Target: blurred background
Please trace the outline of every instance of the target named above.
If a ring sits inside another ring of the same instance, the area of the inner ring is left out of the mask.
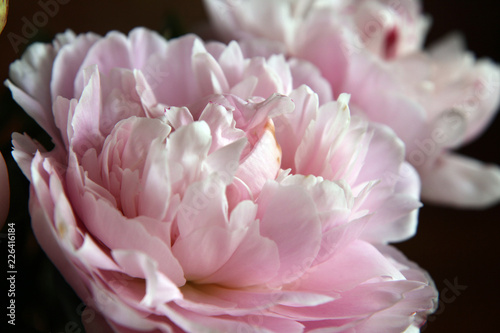
[[[409,258],[428,270],[442,295],[441,306],[422,331],[426,333],[461,332],[498,332],[496,314],[499,309],[500,253],[498,246],[500,231],[500,206],[480,211],[448,209],[425,204],[420,213],[420,222],[417,237],[397,245]],[[16,282],[16,332],[83,332],[79,318],[83,305],[38,246],[32,234],[27,207],[29,184],[12,159],[10,138],[12,132],[26,132],[46,145],[49,137],[12,101],[10,92],[2,85],[0,89],[0,147],[8,165],[11,188],[11,209],[7,222],[16,222],[16,264],[18,272]],[[19,58],[28,43],[35,41],[50,42],[56,33],[71,29],[77,33],[92,31],[102,35],[111,30],[118,30],[126,33],[136,26],[144,26],[162,33],[167,37],[173,37],[191,31],[202,31],[206,16],[201,0],[145,0],[141,2],[129,0],[59,0],[58,12],[48,19],[31,37],[13,44],[8,38],[9,32],[23,37],[23,25],[41,10],[39,1],[11,0],[7,24],[0,38],[0,83],[7,78],[9,64]],[[479,57],[489,57],[500,63],[500,26],[497,22],[498,2],[483,0],[450,0],[432,1],[424,1],[424,11],[434,19],[427,40],[431,42],[451,31],[460,31],[465,35],[469,49]],[[500,119],[497,117],[487,131],[475,142],[461,149],[462,153],[486,162],[500,164]],[[0,254],[6,254],[6,228],[0,235]],[[5,309],[7,286],[1,285],[2,309]],[[6,256],[1,258],[2,281],[5,285]],[[0,328],[5,324],[6,318],[2,310]],[[454,285],[462,288],[454,292],[449,287]]]

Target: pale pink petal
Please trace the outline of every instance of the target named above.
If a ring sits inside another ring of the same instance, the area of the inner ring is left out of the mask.
[[[50,106],[47,110],[45,105],[41,104],[42,102],[35,99],[27,94],[27,93],[16,86],[10,81],[6,80],[6,85],[11,91],[14,100],[24,109],[26,113],[36,121],[53,139],[54,143],[59,144],[61,143],[61,137],[59,131],[55,125]],[[46,102],[50,105],[50,101]]]
[[[293,320],[285,318],[275,318],[267,316],[259,316],[255,319],[255,315],[241,316],[238,320],[234,320],[234,317],[227,315],[214,317],[201,315],[194,312],[188,311],[178,307],[170,306],[169,308],[164,307],[165,313],[177,325],[187,332],[195,332],[208,330],[212,330],[216,332],[238,332],[238,330],[260,333],[273,333],[282,330],[292,333],[299,333],[303,332],[303,325]],[[256,325],[256,319],[258,319],[258,325]]]
[[[315,9],[315,15],[309,15],[301,28],[298,32],[291,50],[291,54],[295,57],[309,61],[317,66],[325,78],[329,81],[336,96],[341,92],[347,92],[340,88],[347,74],[348,62],[344,48],[343,50],[344,42],[342,38],[342,26],[330,19],[330,13],[321,9]]]
[[[57,232],[54,223],[51,219],[53,213],[44,208],[45,204],[41,200],[50,200],[51,196],[47,187],[38,186],[36,193],[32,188],[30,195],[32,199],[29,206],[33,230],[38,242],[43,247],[44,251],[51,259],[54,264],[59,270],[81,299],[87,299],[90,295],[85,279],[83,279],[82,274],[73,263],[70,256],[65,247],[60,240],[60,233]],[[45,180],[48,176],[45,170],[38,168],[32,168],[33,172],[32,179],[40,184]],[[37,157],[35,162],[39,167],[42,162],[41,158]]]
[[[94,284],[92,287],[92,293],[94,296],[92,307],[96,307],[101,314],[105,317],[110,324],[115,323],[137,331],[152,330],[157,328],[164,332],[171,332],[170,327],[161,327],[162,325],[149,319],[147,315],[138,312],[134,309],[126,305],[120,300],[119,295],[116,295],[101,287]]]
[[[120,269],[113,259],[110,253],[105,252],[105,249],[104,249],[94,241],[94,240],[89,234],[85,234],[83,242],[81,246],[74,253],[89,270],[95,269],[114,270],[116,271]]]
[[[212,102],[208,104],[202,112],[199,119],[201,121],[205,121],[210,127],[212,135],[212,142],[210,152],[212,152],[245,136],[245,133],[240,129],[236,128],[236,123],[233,117],[233,111],[227,109],[221,105]]]
[[[35,141],[26,134],[14,133],[12,135],[12,142],[14,149],[12,153],[13,156],[24,175],[31,181],[31,164],[34,156],[37,150],[46,151],[39,143]]]
[[[141,303],[148,307],[169,302],[173,300],[182,298],[182,294],[176,285],[165,276],[158,272],[158,263],[157,263],[146,255],[136,251],[122,250],[113,250],[112,253],[113,257],[128,275],[144,279],[146,280],[146,293]]]
[[[234,177],[239,165],[238,165],[242,152],[248,143],[247,138],[242,138],[221,148],[208,156],[205,162],[205,168],[208,173],[216,172],[224,184],[228,185],[232,184]]]
[[[192,59],[193,72],[198,85],[200,96],[204,96],[214,94],[221,94],[229,90],[229,86],[224,73],[222,69],[215,59],[206,51],[203,53],[194,53]]]
[[[414,235],[416,231],[418,213],[417,209],[421,206],[419,201],[420,191],[420,179],[412,166],[406,163],[402,164],[404,160],[404,144],[395,135],[390,128],[374,124],[369,146],[363,167],[360,171],[356,181],[361,182],[378,181],[370,190],[370,194],[361,202],[360,207],[376,212],[372,217],[370,222],[363,234],[362,238],[376,243],[378,242],[399,241],[404,240]],[[385,156],[381,161],[380,156]]]
[[[285,44],[281,42],[267,39],[265,38],[252,37],[250,38],[245,38],[238,41],[241,49],[244,55],[249,58],[258,57],[269,57],[274,54],[286,54],[287,52]]]
[[[225,184],[221,178],[215,173],[213,173],[205,179],[191,184],[184,193],[177,215],[177,224],[180,234],[186,236],[200,228],[215,226],[223,228],[227,225],[227,200],[225,196]]]
[[[188,125],[194,121],[193,116],[189,109],[186,107],[167,107],[164,112],[167,123],[173,127],[174,129],[178,129],[182,126]]]
[[[368,281],[400,280],[405,279],[399,270],[383,257],[378,250],[368,243],[361,241],[354,241],[331,257],[326,261],[312,268],[311,272],[297,282],[297,285],[302,289],[313,291],[340,292],[349,290]],[[356,267],[356,270],[350,269],[350,267]]]
[[[331,155],[340,144],[347,131],[350,121],[350,114],[347,103],[348,99],[348,95],[344,95],[336,102],[332,102],[322,105],[318,110],[316,118],[310,123],[298,148],[295,157],[296,172],[303,174],[324,175],[323,171],[327,169],[327,164]]]
[[[397,174],[392,174],[389,176],[396,179],[397,183],[393,193],[390,194],[391,198],[383,203],[377,203],[377,197],[387,195],[384,190],[377,188],[377,184],[371,192],[370,197],[363,203],[363,207],[370,205],[378,206],[377,213],[373,215],[370,223],[364,231],[361,237],[366,240],[376,243],[382,242],[383,243],[403,241],[415,235],[418,222],[418,208],[421,207],[420,201],[420,177],[414,168],[409,163],[404,163]]]
[[[282,152],[282,168],[285,169],[290,168],[295,171],[294,159],[296,151],[304,135],[306,130],[310,123],[316,116],[316,111],[318,107],[318,96],[309,88],[305,86],[301,86],[295,90],[289,95],[295,105],[295,109],[294,112],[286,113],[277,117],[273,120],[276,128],[276,137],[281,146]]]
[[[151,75],[151,80],[157,83],[151,84],[159,103],[172,106],[184,106],[189,105],[195,101],[198,94],[198,88],[190,61],[185,61],[179,62],[178,59],[191,59],[192,57],[196,42],[200,40],[194,35],[187,35],[182,38],[176,39],[169,42],[165,53],[161,55],[153,55],[146,65],[156,69]]]
[[[73,129],[73,136],[71,139],[71,144],[74,151],[79,154],[82,155],[89,149],[93,147],[100,147],[104,141],[104,139],[100,132],[99,125],[101,105],[101,99],[99,73],[96,66],[92,66],[85,70],[87,83],[77,106],[71,122]]]
[[[280,179],[279,183],[287,186],[294,185],[298,185],[307,190],[315,203],[322,226],[323,232],[344,224],[350,220],[351,216],[351,212],[354,202],[352,193],[349,187],[344,182],[334,182],[310,175],[305,176],[301,175],[291,175],[283,179]]]
[[[78,101],[75,99],[69,100],[63,97],[58,96],[55,100],[53,104],[53,111],[55,123],[61,134],[65,147],[69,149],[70,141],[74,134],[72,124],[72,118],[75,112]]]
[[[89,231],[92,234],[106,246],[111,249],[118,248],[136,249],[142,251],[147,254],[152,258],[158,261],[160,270],[173,281],[178,285],[182,285],[185,281],[183,276],[182,269],[177,261],[171,253],[169,244],[165,244],[158,236],[149,233],[146,225],[142,223],[140,219],[128,219],[124,216],[106,201],[101,199],[96,199],[91,192],[84,193],[85,188],[83,184],[85,180],[79,172],[74,166],[70,165],[67,175],[67,180],[70,187],[70,197],[73,203],[74,208]],[[169,228],[170,224],[165,224],[163,228]],[[120,229],[120,233],[115,232]]]
[[[51,117],[51,104],[50,84],[54,59],[56,55],[56,51],[53,46],[49,44],[35,43],[25,51],[21,59],[14,62],[9,69],[9,74],[10,80],[5,81],[9,88],[16,88],[15,91],[20,91],[13,94],[14,99],[24,106],[33,105],[25,111],[32,112],[32,117],[38,121],[42,121],[40,124],[51,134],[56,134],[50,131],[53,124]],[[39,108],[37,111],[33,106],[35,100]],[[22,95],[18,92],[25,92]]]
[[[256,197],[267,180],[275,178],[281,166],[281,150],[276,141],[273,128],[269,126],[262,135],[259,140],[250,153],[241,163],[236,173],[236,177],[244,181],[248,186],[254,196]]]
[[[54,102],[58,96],[70,99],[74,97],[78,98],[78,95],[74,96],[75,90],[75,79],[86,56],[88,51],[98,40],[99,36],[92,33],[77,36],[74,41],[63,46],[55,58],[52,70],[52,79],[50,83],[51,97]]]
[[[217,57],[220,66],[224,72],[226,78],[229,85],[232,86],[236,85],[241,79],[243,75],[244,63],[244,57],[241,48],[237,42],[230,42],[228,46],[224,48],[220,56]],[[210,53],[215,56],[213,52]]]
[[[312,307],[329,302],[336,298],[327,295],[311,292],[292,291],[286,290],[279,292],[275,290],[263,289],[240,289],[228,288],[214,284],[198,285],[194,288],[188,285],[183,287],[182,291],[185,297],[181,300],[176,300],[175,303],[189,310],[207,315],[213,315],[229,314],[234,316],[251,315],[257,311],[267,314],[267,310],[272,311],[272,306],[278,304],[294,307],[307,306]]]
[[[349,319],[354,320],[358,318],[365,318],[376,312],[385,310],[404,300],[404,294],[412,291],[421,288],[423,284],[412,281],[399,280],[397,281],[389,281],[369,283],[359,285],[352,289],[341,293],[339,298],[330,302],[314,307],[287,307],[281,306],[276,308],[276,312],[285,316],[301,317],[303,321],[325,319]],[[360,298],[365,301],[359,302]]]
[[[341,91],[351,93],[351,103],[357,107],[353,109],[354,113],[360,113],[365,115],[372,121],[385,124],[392,128],[396,133],[407,145],[407,152],[413,148],[413,140],[421,134],[422,128],[426,128],[425,124],[427,116],[423,107],[407,96],[401,93],[393,72],[377,59],[365,53],[362,53],[351,56],[349,64],[349,72],[347,80],[342,85]]]
[[[474,208],[486,207],[495,203],[500,199],[500,170],[498,166],[484,164],[476,160],[451,153],[447,153],[440,156],[431,168],[419,169],[422,181],[422,195],[423,199],[432,202],[454,206]]]
[[[230,220],[230,227],[233,228],[236,223],[240,224],[243,221],[249,221],[248,226],[244,225],[239,227],[248,229],[245,236],[235,251],[223,266],[210,276],[205,278],[200,281],[202,283],[216,283],[235,288],[261,284],[271,280],[276,274],[280,265],[280,260],[277,245],[271,240],[260,235],[259,225],[258,221],[255,221],[256,209],[255,205],[248,201],[243,201],[232,212]],[[258,269],[253,268],[258,267]]]
[[[256,85],[250,96],[240,96],[245,99],[254,96],[258,96],[264,98],[269,98],[273,93],[286,94],[287,92],[284,80],[276,74],[268,64],[264,58],[251,58],[249,62],[245,69],[244,73],[244,77],[253,77],[257,78]]]
[[[207,156],[211,143],[210,127],[204,122],[196,122],[181,128],[170,135],[167,141],[166,147],[168,154],[168,158],[170,162],[170,177],[172,184],[173,193],[179,193],[184,191],[190,183],[198,180],[201,167],[201,163]]]
[[[152,55],[165,52],[167,48],[167,42],[160,34],[142,27],[132,29],[128,35],[130,48],[130,52],[133,56],[133,62],[134,66],[132,68],[142,69],[146,75],[151,75],[146,66],[147,62]],[[119,67],[118,65],[113,67]]]
[[[323,78],[322,74],[319,69],[312,64],[306,61],[301,60],[296,58],[293,58],[289,61],[290,65],[291,75],[293,78],[293,88],[296,89],[303,85],[307,85],[309,87],[317,94],[318,94],[320,105],[327,103],[333,99],[333,94],[332,89],[330,85],[327,80]]]
[[[186,278],[195,282],[204,278],[212,274],[218,269],[227,261],[241,241],[244,236],[245,232],[241,230],[232,231],[216,226],[200,227],[186,236],[180,236],[176,241],[172,248],[173,253],[182,265]],[[201,253],[205,254],[202,256],[198,255]]]
[[[277,276],[273,279],[273,283],[282,283],[296,279],[306,272],[319,250],[321,239],[321,225],[315,205],[310,196],[299,186],[282,186],[273,182],[268,182],[264,187],[257,202],[259,206],[258,216],[261,220],[261,235],[272,240],[277,244],[280,257],[280,267]],[[296,270],[298,264],[300,268]]]

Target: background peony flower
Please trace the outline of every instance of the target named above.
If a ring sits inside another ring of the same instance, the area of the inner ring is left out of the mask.
[[[6,165],[2,154],[0,152],[0,229],[2,228],[6,220],[8,214],[10,201],[10,192],[8,174]]]
[[[386,243],[408,238],[415,232],[420,182],[412,167],[404,162],[404,146],[390,129],[349,115],[347,94],[332,102],[328,85],[312,65],[296,60],[285,61],[281,56],[245,59],[238,44],[204,43],[192,35],[168,41],[145,29],[136,29],[127,37],[115,32],[102,37],[91,34],[76,36],[69,32],[58,36],[53,45],[35,44],[11,69],[11,81],[6,82],[17,102],[48,131],[56,146],[49,152],[25,135],[13,134],[14,157],[31,183],[30,210],[34,232],[40,244],[81,298],[103,315],[103,323],[120,332],[141,331],[235,332],[240,330],[270,332],[298,332],[324,329],[395,332],[418,330],[435,306],[437,293],[428,275]],[[99,321],[85,322],[92,331]],[[324,93],[317,95],[310,87]]]
[[[422,194],[423,198],[432,202],[470,208],[487,206],[496,203],[500,195],[500,169],[495,165],[486,165],[466,157],[450,152],[476,138],[492,120],[500,100],[500,68],[488,60],[475,61],[472,55],[464,52],[460,37],[450,36],[429,49],[428,53],[415,53],[383,65],[378,59],[362,56],[353,58],[353,68],[355,72],[345,83],[345,91],[357,90],[364,92],[353,95],[353,101],[370,119],[390,125],[406,143],[407,158],[418,170],[422,180],[423,188]],[[399,116],[401,108],[407,111],[403,116]],[[378,105],[373,104],[374,97],[379,101]]]
[[[265,40],[274,42],[273,51],[279,50],[291,56],[307,60],[313,63],[320,69],[323,76],[328,79],[337,95],[343,92],[341,85],[348,75],[349,55],[367,50],[385,59],[391,59],[420,49],[430,20],[420,15],[420,2],[413,0],[396,2],[387,0],[331,1],[292,0],[264,1],[204,0],[205,4],[215,30],[223,41],[260,39],[259,43],[269,44]]]
[[[484,164],[449,152],[477,137],[492,120],[500,100],[500,71],[497,65],[488,60],[477,60],[466,51],[459,37],[450,37],[423,52],[421,47],[429,21],[420,14],[420,3],[416,1],[395,2],[383,1],[338,2],[330,1],[315,2],[307,1],[243,2],[224,2],[207,0],[206,3],[215,26],[224,38],[261,39],[252,43],[270,44],[261,38],[276,41],[289,55],[313,62],[332,85],[335,96],[344,91],[352,94],[353,112],[366,116],[371,120],[388,125],[401,137],[407,146],[406,157],[418,170],[423,182],[423,198],[433,202],[467,208],[487,207],[500,200],[500,170],[497,166]],[[259,15],[263,11],[272,15],[284,17],[283,20],[262,20]],[[270,33],[270,27],[262,21],[278,24],[277,33]]]

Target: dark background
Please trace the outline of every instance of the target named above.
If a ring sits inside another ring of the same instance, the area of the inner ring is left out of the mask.
[[[499,291],[500,277],[499,224],[500,206],[481,211],[447,209],[426,204],[421,210],[419,229],[416,237],[397,246],[410,258],[429,271],[442,294],[441,307],[436,314],[430,317],[428,326],[422,330],[427,333],[466,332],[498,332]],[[16,283],[16,332],[83,332],[79,325],[79,312],[82,303],[73,293],[39,248],[32,234],[27,211],[28,183],[17,167],[10,154],[10,136],[12,132],[26,132],[43,142],[47,142],[47,137],[24,113],[12,100],[9,92],[4,86],[0,86],[0,148],[7,162],[10,175],[11,193],[11,210],[7,222],[16,222],[16,263],[18,273]],[[93,31],[102,35],[111,30],[119,30],[126,33],[135,26],[145,26],[171,36],[190,31],[202,24],[206,17],[200,1],[146,0],[141,2],[129,0],[66,0],[68,4],[60,4],[57,14],[50,18],[32,39],[50,42],[55,34],[69,28],[77,33]],[[469,48],[479,57],[488,56],[500,63],[500,26],[497,22],[499,7],[494,1],[424,0],[424,11],[434,17],[428,40],[432,41],[448,32],[459,30],[465,35]],[[22,50],[16,53],[8,38],[9,31],[22,37],[23,16],[32,22],[33,16],[42,9],[37,1],[21,1],[11,0],[7,24],[0,38],[0,82],[4,81],[8,74],[8,65],[21,56]],[[500,164],[500,119],[497,118],[481,138],[460,150],[465,154],[487,162]],[[1,261],[3,282],[6,262],[6,228],[0,236]],[[448,284],[466,286],[456,293],[446,289]],[[2,300],[6,299],[7,286],[2,286],[0,293]],[[2,309],[0,328],[7,320]]]

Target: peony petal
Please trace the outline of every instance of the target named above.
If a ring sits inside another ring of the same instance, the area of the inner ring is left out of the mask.
[[[302,289],[312,291],[337,292],[341,292],[349,290],[368,281],[401,280],[405,278],[394,265],[381,255],[379,251],[367,242],[357,240],[351,243],[336,253],[326,261],[316,266],[312,267],[311,271],[296,283]],[[350,267],[356,267],[355,271]]]
[[[75,254],[89,270],[96,269],[113,270],[118,271],[119,267],[112,258],[110,254],[106,253],[103,248],[98,245],[89,234],[85,234],[84,239],[82,244],[75,252]]]
[[[333,96],[332,89],[330,85],[326,79],[324,79],[319,69],[309,62],[294,58],[289,61],[290,65],[291,75],[293,79],[293,89],[296,89],[303,85],[310,87],[318,96],[320,105],[324,104],[333,100]]]
[[[58,96],[63,97],[67,99],[78,98],[81,96],[75,94],[75,79],[81,70],[81,66],[85,59],[90,48],[98,41],[99,37],[98,35],[91,33],[87,33],[74,38],[72,42],[63,46],[55,58],[52,70],[52,79],[50,83],[50,88],[52,100],[55,101]]]
[[[324,175],[322,171],[328,168],[327,164],[331,155],[340,144],[348,130],[350,122],[350,114],[347,103],[349,98],[348,95],[342,95],[337,102],[331,102],[321,106],[317,112],[316,119],[309,124],[302,140],[300,144],[297,148],[295,159],[296,172],[302,174]],[[345,159],[336,159],[340,160],[345,161]]]
[[[199,281],[199,283],[215,283],[233,288],[240,288],[255,285],[263,284],[271,280],[276,274],[280,266],[280,261],[277,244],[269,239],[260,235],[259,222],[254,220],[256,212],[255,207],[250,201],[243,201],[233,211],[231,215],[230,224],[233,229],[235,224],[250,220],[247,227],[246,225],[239,226],[246,229],[246,234],[235,251],[223,266],[211,275]],[[258,267],[258,269],[253,268]]]
[[[172,184],[173,193],[180,193],[184,191],[188,185],[198,179],[202,162],[207,156],[211,143],[210,127],[204,122],[195,122],[177,130],[168,137],[167,144],[168,159],[170,164],[170,177]]]
[[[264,58],[252,58],[247,65],[244,72],[244,77],[252,77],[252,76],[257,78],[257,84],[255,87],[254,91],[251,92],[251,96],[241,96],[244,98],[248,98],[254,96],[258,96],[264,98],[269,98],[273,93],[284,94],[288,92],[285,88],[284,83],[281,77],[273,70],[269,66]]]
[[[259,140],[250,153],[241,163],[235,175],[240,179],[245,182],[251,191],[253,196],[257,197],[262,187],[266,182],[267,180],[275,178],[280,168],[281,162],[281,150],[276,141],[276,138],[274,134],[274,128],[267,125],[265,131],[262,135]]]
[[[169,302],[173,300],[182,298],[182,294],[176,285],[165,276],[158,271],[158,264],[146,255],[136,251],[124,250],[112,250],[113,257],[128,275],[141,278],[146,280],[146,293],[141,303],[148,307],[152,307]]]
[[[135,330],[143,331],[144,330],[152,330],[161,325],[159,325],[153,321],[148,319],[146,315],[138,312],[121,301],[119,295],[116,295],[100,286],[93,284],[92,287],[92,291],[93,299],[88,299],[91,303],[90,307],[95,307],[107,319],[108,323],[116,323],[122,326]],[[164,332],[169,332],[170,329],[166,331],[164,327]]]
[[[319,250],[321,239],[321,225],[315,205],[310,196],[300,186],[283,186],[273,182],[269,182],[265,185],[257,202],[259,206],[258,215],[261,221],[261,235],[272,240],[277,244],[280,257],[280,267],[277,275],[271,283],[277,283],[281,284],[298,278],[306,272]]]
[[[258,315],[256,319],[254,315],[242,316],[236,320],[231,316],[217,316],[219,317],[204,316],[192,311],[185,310],[179,307],[169,306],[168,309],[165,305],[164,309],[165,313],[174,322],[186,332],[203,332],[207,331],[220,332],[238,332],[238,330],[259,333],[267,333],[278,332],[281,330],[292,333],[298,333],[303,332],[303,325],[293,320],[285,318],[276,318]],[[258,325],[255,324],[258,319]]]
[[[216,104],[212,102],[209,102],[201,114],[199,118],[200,121],[204,121],[209,125],[212,135],[212,142],[210,152],[211,153],[224,146],[244,137],[246,133],[237,127],[233,115],[233,111],[227,109],[221,105]]]
[[[282,164],[282,168],[288,168],[295,169],[294,160],[297,148],[303,137],[307,128],[312,120],[315,119],[318,106],[318,96],[311,89],[306,86],[301,86],[290,93],[290,97],[295,105],[295,112],[285,113],[277,117],[273,120],[275,124],[277,141],[280,143],[283,153]]]
[[[182,236],[187,236],[198,229],[207,227],[216,226],[223,228],[227,227],[227,200],[225,196],[225,192],[226,186],[223,179],[216,173],[212,173],[209,177],[200,181],[192,183],[187,189],[182,199],[177,216],[177,225]]]
[[[54,122],[53,116],[51,112],[51,108],[49,105],[48,109],[45,109],[45,106],[41,104],[41,102],[28,95],[27,93],[16,86],[10,81],[6,80],[6,85],[11,91],[13,99],[24,109],[26,113],[38,123],[51,137],[53,141],[56,145],[62,145],[61,137],[59,132]],[[50,105],[50,101],[46,102]]]
[[[172,248],[172,252],[182,265],[186,279],[197,282],[212,274],[222,266],[228,260],[242,240],[245,234],[245,230],[228,230],[215,225],[206,227],[200,226],[186,236],[181,235],[176,241]],[[199,256],[201,252],[204,256]]]
[[[190,124],[194,121],[193,116],[187,107],[167,107],[164,112],[168,124],[172,126],[174,129],[178,129],[183,126]]]
[[[37,151],[41,151],[44,152],[45,150],[40,144],[32,139],[26,134],[12,133],[12,143],[14,148],[12,154],[18,165],[22,171],[25,176],[31,181],[31,164],[34,156]]]
[[[204,96],[214,94],[221,94],[229,90],[229,86],[224,73],[222,69],[215,59],[210,54],[205,52],[206,53],[194,53],[192,60],[193,71],[198,85],[201,96]]]
[[[169,41],[166,52],[162,54],[153,55],[148,61],[147,65],[154,69],[151,78],[156,84],[150,83],[159,102],[166,105],[175,106],[186,106],[196,101],[196,96],[199,96],[198,91],[198,86],[194,76],[192,65],[190,61],[185,61],[179,62],[178,59],[191,59],[195,48],[195,44],[200,44],[199,39],[193,35],[187,35],[183,37]]]
[[[233,182],[234,176],[238,168],[238,163],[243,150],[247,145],[247,138],[241,138],[239,140],[227,145],[213,153],[208,156],[205,162],[205,166],[208,173],[216,172],[219,176],[225,185],[229,185]]]
[[[279,181],[280,184],[288,186],[293,185],[298,185],[304,188],[312,198],[315,203],[322,226],[323,232],[344,224],[349,221],[353,204],[353,197],[350,189],[344,182],[334,182],[310,175],[306,176],[300,175],[291,175]]]
[[[36,43],[27,48],[21,59],[14,62],[9,68],[9,75],[10,79],[5,82],[7,86],[11,89],[14,98],[24,109],[35,120],[51,135],[57,134],[57,132],[53,132],[53,122],[51,118],[51,102],[50,85],[53,62],[56,55],[56,50],[52,45],[39,43]]]
[[[352,93],[351,98],[351,104],[358,107],[353,109],[355,113],[366,115],[371,121],[385,124],[392,128],[396,133],[406,144],[407,153],[413,149],[414,143],[414,139],[422,135],[422,128],[426,128],[427,115],[423,106],[417,103],[408,96],[401,93],[393,72],[377,60],[364,53],[353,54],[349,63],[349,72],[346,80],[342,86],[341,91]],[[400,111],[405,109],[405,113]],[[372,87],[380,87],[375,89]]]
[[[88,67],[95,66],[101,74],[106,75],[114,68],[134,68],[133,62],[128,47],[128,42],[125,36],[115,31],[112,31],[102,38],[92,44],[85,57],[76,76],[75,83],[75,89],[74,96],[79,96],[84,88],[84,70]],[[103,57],[102,54],[113,55],[112,57]]]
[[[343,28],[333,20],[330,19],[330,13],[320,8],[315,10],[315,15],[309,15],[302,28],[298,32],[291,50],[292,55],[297,58],[304,59],[316,65],[324,76],[332,86],[333,92],[337,95],[344,90],[339,89],[347,74],[348,62],[345,51],[342,47],[346,45],[341,37]]]
[[[53,110],[55,123],[61,134],[66,149],[69,149],[70,143],[74,133],[72,125],[72,118],[75,112],[78,102],[76,99],[69,100],[63,97],[58,96],[55,100],[53,106]]]
[[[229,86],[234,86],[240,81],[243,74],[244,65],[244,59],[243,54],[239,45],[237,42],[234,41],[229,43],[222,53],[218,58],[220,66],[224,72]]]
[[[67,173],[67,179],[71,201],[76,212],[92,235],[110,249],[118,249],[122,248],[133,249],[141,251],[148,255],[159,263],[159,270],[171,279],[177,285],[183,285],[185,281],[182,270],[178,262],[173,256],[171,252],[170,245],[161,240],[162,234],[158,232],[156,236],[148,232],[149,228],[147,224],[141,223],[141,219],[127,219],[104,199],[96,199],[91,192],[85,192],[84,181],[81,174],[81,170],[77,169],[73,166],[74,162],[70,162]],[[165,224],[163,228],[170,228],[170,224]],[[115,230],[120,230],[119,234]]]
[[[47,172],[41,165],[43,161],[40,155],[36,155],[32,172],[33,187],[30,192],[30,204],[29,206],[33,230],[38,242],[43,248],[45,252],[79,296],[80,298],[85,299],[89,296],[88,286],[83,275],[74,264],[68,250],[68,242],[61,240],[61,233],[56,230],[55,221],[52,220],[54,209],[47,209],[48,201],[52,201],[48,186],[45,182],[50,176]],[[44,182],[46,186],[41,186]],[[37,185],[35,191],[35,183]]]
[[[400,280],[396,281],[390,281],[362,284],[348,291],[341,293],[339,298],[330,302],[314,307],[287,307],[281,306],[276,308],[276,313],[286,316],[290,316],[304,320],[335,319],[348,319],[355,320],[359,318],[365,318],[374,313],[388,309],[404,299],[404,294],[412,291],[421,288],[423,284],[411,281]],[[360,296],[365,302],[359,302]]]
[[[130,52],[133,57],[133,68],[141,69],[146,75],[150,75],[153,73],[148,72],[146,65],[150,57],[155,54],[163,54],[167,48],[167,42],[163,36],[156,32],[142,27],[132,29],[128,35],[130,46]],[[118,65],[113,67],[119,67]]]
[[[84,71],[87,76],[87,80],[86,85],[78,104],[75,109],[71,124],[72,124],[74,134],[71,140],[71,144],[75,152],[82,155],[89,149],[93,147],[100,148],[104,140],[104,139],[100,132],[99,125],[101,106],[101,97],[99,73],[96,66],[92,66]]]
[[[420,179],[418,173],[410,164],[405,162],[401,167],[399,173],[391,176],[395,178],[398,182],[388,198],[387,193],[378,183],[370,193],[369,197],[363,202],[362,207],[376,211],[367,227],[364,231],[361,237],[365,240],[375,243],[383,243],[403,241],[415,235],[418,222],[418,208],[422,206],[420,202]]]
[[[478,208],[490,206],[494,204],[500,200],[500,170],[498,166],[494,165],[486,165],[473,159],[450,153],[443,153],[436,162],[431,169],[420,169],[423,187],[422,192],[423,199],[432,202],[460,207],[473,208]]]

